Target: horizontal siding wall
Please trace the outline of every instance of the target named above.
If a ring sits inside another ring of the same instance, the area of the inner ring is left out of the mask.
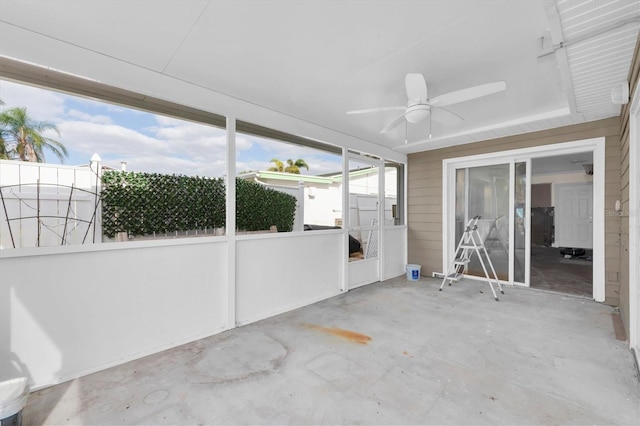
[[[605,174],[605,210],[612,211],[616,200],[620,198],[620,120],[616,117],[608,119],[548,130],[411,154],[408,159],[408,263],[421,264],[423,275],[429,275],[433,272],[441,272],[443,255],[442,250],[442,161],[446,159],[546,145],[600,137],[605,137],[606,143]],[[605,211],[605,267],[606,303],[618,307],[620,300],[620,218]]]
[[[620,307],[622,320],[629,336],[629,306],[630,302],[629,297],[629,272],[630,268],[629,251],[629,232],[630,228],[629,219],[630,206],[629,181],[629,169],[630,123],[629,125],[631,103],[622,106],[620,135],[621,137],[620,151],[621,163],[620,173],[621,183],[621,206],[623,215],[621,216],[620,235],[621,266],[620,275],[621,286],[620,287]],[[638,89],[640,70],[640,35],[639,37],[636,46],[634,55],[628,78],[631,94]]]
[[[606,137],[605,166],[605,303],[615,306],[620,306],[621,260],[620,230],[621,218],[615,210],[615,202],[620,199],[620,172],[621,168],[620,149],[620,139],[618,130],[618,135]]]

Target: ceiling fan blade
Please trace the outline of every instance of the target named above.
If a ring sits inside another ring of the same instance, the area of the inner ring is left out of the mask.
[[[423,74],[419,73],[407,73],[405,79],[405,83],[407,96],[409,101],[417,101],[418,103],[422,103],[426,102],[427,98],[427,86]]]
[[[506,81],[499,81],[476,86],[475,86],[441,95],[429,100],[429,103],[434,106],[440,107],[460,103],[506,90]]]
[[[360,114],[376,112],[382,111],[397,110],[402,110],[406,109],[406,106],[394,106],[390,107],[384,107],[367,109],[348,111],[345,113],[349,115],[352,114]]]
[[[404,112],[403,114],[399,116],[396,118],[385,127],[380,133],[386,133],[391,130],[398,126],[403,122],[405,121],[405,117]]]
[[[441,107],[432,106],[432,115],[435,111],[436,113],[445,112],[449,114],[449,115],[458,119],[462,121],[465,121],[464,118],[457,114],[445,108]]]

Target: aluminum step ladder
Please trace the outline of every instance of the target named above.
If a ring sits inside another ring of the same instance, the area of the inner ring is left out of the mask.
[[[457,246],[454,258],[445,274],[439,290],[441,292],[446,282],[449,286],[453,282],[459,281],[464,277],[464,273],[474,253],[477,255],[482,267],[487,281],[492,291],[495,300],[499,301],[494,286],[494,280],[501,294],[505,294],[503,290],[492,263],[478,230],[477,223],[481,216],[476,216],[469,220],[467,224],[464,232]],[[489,274],[485,263],[485,259],[493,275],[493,279]]]

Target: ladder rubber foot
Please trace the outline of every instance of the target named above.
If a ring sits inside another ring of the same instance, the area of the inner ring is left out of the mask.
[[[501,294],[504,294],[504,292],[505,291],[501,290]]]
[[[496,297],[495,300],[498,301],[500,300]]]
[[[449,283],[448,285],[451,286],[453,284]]]
[[[442,291],[442,288],[440,288],[439,291]]]

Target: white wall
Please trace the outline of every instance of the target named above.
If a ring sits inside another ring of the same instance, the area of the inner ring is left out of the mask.
[[[346,253],[344,229],[307,232],[195,238],[118,243],[84,246],[49,247],[0,251],[0,381],[26,374],[36,389],[68,380],[223,331],[236,325],[252,322],[340,294],[344,286]],[[406,226],[385,229],[385,254],[381,259],[385,278],[403,275],[406,256]],[[351,284],[371,282],[371,268],[351,272]],[[235,248],[235,272],[229,269],[229,253]],[[228,321],[229,313],[235,311],[235,320]]]
[[[95,250],[43,255],[18,256],[14,250],[12,256],[0,258],[2,274],[0,285],[0,381],[25,374],[31,378],[33,387],[37,388],[67,380],[219,332],[224,329],[226,308],[223,290],[227,275],[227,245],[223,242],[204,242],[200,239],[186,243],[151,247],[148,242],[94,246]],[[30,249],[43,254],[47,249]]]
[[[342,219],[342,189],[340,185],[321,185],[316,186],[308,182],[305,187],[305,203],[304,220],[305,224],[321,225],[326,226],[336,226],[336,219]]]
[[[343,233],[337,229],[328,231],[311,231],[295,234],[265,236],[258,238],[254,236],[238,237],[236,256],[238,267],[236,271],[236,320],[239,325],[255,321],[337,295],[341,291],[343,259],[346,255],[343,246]]]
[[[407,237],[406,226],[384,227],[384,244],[383,273],[382,278],[386,280],[390,278],[396,277],[405,273],[405,268],[407,256]]]
[[[344,231],[329,230],[293,233],[236,236],[235,297],[227,298],[229,284],[228,251],[232,245],[226,237],[215,237],[105,244],[80,248],[71,246],[65,247],[4,250],[0,252],[0,380],[26,375],[31,378],[32,388],[36,389],[68,380],[223,331],[228,328],[262,319],[340,294],[343,286],[345,260]],[[383,258],[385,279],[403,274],[406,255],[406,226],[385,229],[387,255]],[[235,324],[227,324],[228,302],[235,299]],[[363,282],[371,278],[354,273],[353,281]]]
[[[574,172],[570,173],[547,174],[533,175],[532,178],[532,184],[552,184],[552,189],[551,198],[552,206],[557,206],[556,197],[556,192],[557,190],[556,185],[560,184],[564,184],[593,182],[593,176],[582,172]]]

